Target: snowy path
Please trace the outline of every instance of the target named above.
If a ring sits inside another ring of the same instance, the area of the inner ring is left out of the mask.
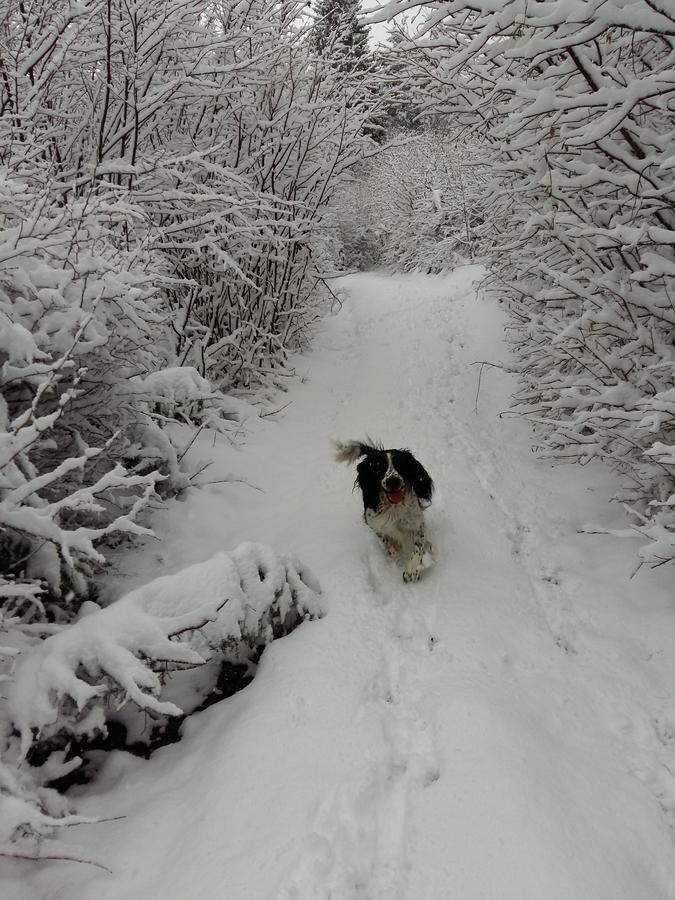
[[[508,402],[509,379],[497,369],[485,369],[476,413],[477,360],[503,360],[501,311],[471,288],[476,269],[466,268],[444,278],[360,276],[345,280],[351,295],[338,315],[327,320],[312,352],[298,361],[307,378],[289,391],[290,406],[275,418],[253,423],[243,450],[221,447],[215,479],[233,471],[263,489],[227,484],[194,495],[160,516],[163,546],[136,557],[134,584],[250,538],[299,555],[321,579],[328,615],[269,648],[250,688],[189,721],[184,740],[144,762],[117,755],[82,802],[83,810],[127,818],[81,830],[76,840],[109,861],[115,875],[65,865],[23,870],[26,898],[209,900],[479,900],[634,900],[675,897],[675,680],[675,621],[671,573],[664,569],[630,578],[633,548],[604,537],[577,535],[580,525],[618,514],[603,505],[607,485],[596,472],[549,468],[529,453],[530,433],[522,420],[497,418]],[[332,462],[329,437],[358,438],[367,434],[392,446],[410,446],[433,475],[438,493],[428,515],[440,562],[416,585],[407,587],[360,520],[360,499],[350,491],[355,473]]]

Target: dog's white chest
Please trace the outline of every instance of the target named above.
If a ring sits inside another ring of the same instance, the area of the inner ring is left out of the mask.
[[[407,497],[404,503],[398,504],[385,504],[377,510],[367,510],[365,516],[367,524],[376,532],[390,535],[399,539],[406,537],[417,530],[422,525],[422,511],[418,502],[415,498]]]

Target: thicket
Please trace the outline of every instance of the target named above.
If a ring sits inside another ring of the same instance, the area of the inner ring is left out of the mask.
[[[364,270],[378,266],[400,271],[440,272],[464,262],[483,258],[495,242],[495,225],[484,217],[484,194],[490,173],[473,146],[457,134],[437,124],[413,131],[396,128],[387,144],[374,160],[361,163],[350,181],[337,192],[330,212],[339,239],[344,268]]]
[[[130,4],[101,0],[84,5],[37,1],[5,4],[0,22],[0,533],[3,590],[35,612],[38,591],[47,588],[51,599],[83,591],[105,535],[140,530],[134,521],[154,490],[180,490],[187,482],[178,465],[182,451],[171,444],[164,424],[173,420],[229,430],[239,407],[225,392],[250,389],[281,372],[289,351],[303,341],[321,303],[315,232],[339,179],[369,147],[362,130],[372,104],[367,84],[310,52],[302,2],[184,3],[174,0]]]
[[[508,0],[497,9],[486,0],[469,4],[456,0],[436,8],[425,7],[409,50],[408,76],[433,117],[447,117],[481,147],[490,175],[482,200],[484,220],[494,223],[496,231],[488,284],[509,307],[521,381],[514,408],[531,417],[538,427],[541,453],[559,461],[603,461],[623,475],[623,498],[634,520],[630,530],[649,539],[640,551],[640,559],[656,565],[675,558],[675,192],[673,174],[675,167],[675,16],[668,4],[643,0],[585,0],[574,5],[545,0],[536,3]],[[389,15],[411,11],[409,2],[388,6]]]
[[[148,531],[144,512],[153,498],[190,486],[181,462],[195,431],[207,426],[229,434],[251,395],[283,378],[289,352],[302,345],[323,305],[324,245],[317,235],[326,207],[345,174],[373,145],[366,131],[376,102],[364,70],[358,76],[311,49],[308,4],[294,0],[150,0],[71,2],[67,0],[6,0],[0,10],[0,678],[15,697],[15,674],[37,661],[17,706],[0,710],[0,854],[47,856],[40,840],[54,827],[75,821],[64,817],[65,805],[44,787],[61,771],[54,761],[38,769],[25,763],[30,744],[72,720],[84,731],[101,720],[100,699],[114,696],[151,708],[158,689],[157,666],[189,662],[176,633],[127,609],[138,628],[116,641],[103,641],[54,662],[50,647],[75,647],[88,626],[73,622],[112,543]],[[298,574],[289,563],[275,582],[272,606],[300,603]],[[278,563],[250,554],[253,574],[278,571]],[[269,628],[268,606],[258,606],[264,618],[251,624],[261,641]],[[176,442],[174,422],[189,426],[182,446]],[[42,716],[21,724],[33,702]],[[12,721],[22,729],[22,747],[18,747]]]

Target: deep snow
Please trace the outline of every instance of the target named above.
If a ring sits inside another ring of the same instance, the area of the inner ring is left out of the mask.
[[[319,576],[327,615],[267,648],[254,682],[241,693],[187,720],[184,739],[144,761],[113,753],[96,782],[80,792],[78,812],[120,819],[70,830],[66,837],[113,868],[113,875],[83,865],[0,861],[0,894],[8,900],[142,900],[269,900],[497,900],[632,900],[675,897],[675,627],[672,568],[642,570],[631,580],[636,544],[577,532],[586,523],[623,524],[622,511],[607,502],[613,483],[600,469],[553,468],[530,453],[531,429],[518,417],[498,417],[508,405],[511,375],[484,367],[478,397],[478,361],[506,362],[502,309],[472,287],[480,270],[467,266],[446,277],[363,275],[344,279],[345,304],[322,324],[312,351],[295,361],[302,378],[279,400],[279,414],[245,422],[239,448],[206,437],[191,450],[192,464],[216,454],[203,479],[242,478],[193,492],[157,515],[154,526],[162,539],[129,556],[112,584],[116,594],[250,539],[298,555]],[[330,438],[360,438],[367,434],[389,446],[409,446],[431,472],[438,491],[427,515],[439,562],[417,585],[407,585],[360,520],[360,498],[351,492],[354,472],[332,461]]]

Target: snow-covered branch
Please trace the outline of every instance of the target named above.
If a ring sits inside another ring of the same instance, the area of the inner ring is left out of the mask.
[[[39,848],[35,840],[77,820],[66,815],[67,804],[52,791],[43,791],[42,801],[31,785],[31,775],[45,784],[79,766],[81,758],[65,756],[70,743],[105,733],[107,717],[128,704],[155,717],[182,715],[182,709],[161,694],[168,672],[199,666],[207,660],[232,658],[238,660],[294,629],[301,621],[321,616],[320,587],[311,572],[292,556],[282,556],[261,545],[247,543],[172,575],[161,577],[126,595],[107,608],[92,611],[39,642],[17,638],[17,623],[7,623],[9,639],[17,646],[10,650],[14,672],[7,691],[9,720],[20,736],[19,745],[8,730],[2,737],[4,762],[0,762],[0,804],[3,826],[0,836],[0,853],[33,858],[48,858],[59,850],[51,841]],[[43,765],[33,769],[20,762],[36,747],[42,747]]]
[[[425,10],[416,20],[417,34],[410,40],[411,74],[430,114],[448,116],[471,135],[491,169],[482,201],[482,218],[495,224],[490,285],[508,303],[512,316],[511,335],[519,357],[522,387],[515,401],[538,424],[541,452],[556,459],[582,462],[600,459],[624,475],[624,497],[638,518],[635,525],[654,546],[656,528],[660,555],[671,553],[662,531],[675,532],[675,517],[669,504],[675,471],[670,455],[649,450],[656,445],[673,445],[675,430],[673,339],[675,335],[675,194],[673,190],[673,22],[663,7],[644,0],[580,3],[570,17],[568,5],[547,0],[527,6],[513,0],[500,4],[458,1]],[[390,17],[420,4],[395,2],[386,7]]]

